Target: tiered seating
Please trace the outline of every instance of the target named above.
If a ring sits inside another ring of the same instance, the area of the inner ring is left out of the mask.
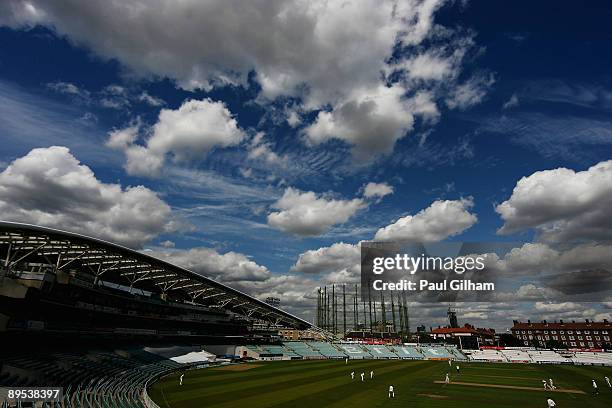
[[[319,353],[328,358],[344,358],[348,356],[339,350],[333,345],[331,343],[319,342],[309,342],[309,346],[318,351]]]
[[[548,350],[529,350],[528,353],[533,361],[539,363],[571,363],[572,360],[562,356],[554,351]]]
[[[245,347],[248,349],[257,353],[261,353],[265,351],[259,346],[257,345],[246,345]]]
[[[283,355],[285,351],[286,350],[282,347],[284,346],[276,345],[268,345],[259,347],[265,352],[271,354],[279,354]]]
[[[510,362],[514,362],[529,363],[533,362],[531,357],[526,351],[518,349],[505,349],[501,350],[501,354]]]
[[[352,359],[368,359],[372,358],[372,355],[361,347],[360,345],[356,344],[338,344],[339,348],[348,356]]]
[[[446,346],[446,348],[449,353],[452,357],[453,360],[461,361],[465,361],[468,359],[460,350],[453,346]]]
[[[294,341],[296,342],[287,342],[283,343],[285,347],[291,350],[296,354],[303,357],[305,359],[320,359],[325,357],[322,354],[312,348],[306,343],[302,342]]]
[[[471,352],[470,357],[469,355],[470,360],[476,361],[491,362],[506,362],[508,361],[505,356],[501,354],[498,350],[492,349],[485,349],[481,350],[475,350]]]
[[[130,407],[143,408],[141,397],[145,384],[149,379],[182,366],[173,361],[140,350],[124,355],[108,351],[60,353],[21,355],[6,359],[3,370],[11,370],[12,367],[31,374],[23,378],[5,371],[0,376],[0,386],[34,386],[43,382],[47,385],[64,387],[64,398],[61,404],[55,404],[66,408],[97,407]]]
[[[601,365],[612,366],[612,353],[596,352],[576,352],[571,359],[574,364],[587,365]]]
[[[426,359],[451,359],[452,355],[449,352],[445,347],[437,346],[421,346],[416,348],[423,354]]]
[[[398,355],[385,346],[383,345],[364,345],[365,349],[371,354],[373,358],[378,359],[395,359],[399,358]]]
[[[392,348],[399,358],[406,359],[416,359],[420,360],[425,358],[414,346],[393,346]]]

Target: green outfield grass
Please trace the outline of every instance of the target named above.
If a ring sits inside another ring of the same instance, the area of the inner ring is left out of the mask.
[[[193,407],[238,408],[288,407],[293,408],[346,407],[438,407],[469,408],[502,407],[527,408],[546,407],[546,399],[551,395],[559,408],[612,408],[612,390],[605,385],[604,376],[612,377],[612,368],[604,367],[543,365],[460,363],[460,375],[456,374],[454,366],[450,372],[452,381],[479,384],[542,388],[541,380],[551,378],[559,389],[582,391],[586,394],[498,388],[488,386],[448,385],[434,383],[443,380],[449,369],[448,362],[380,360],[352,360],[346,366],[344,361],[325,360],[319,361],[258,362],[248,363],[248,367],[216,368],[186,371],[183,384],[179,386],[179,372],[159,380],[149,390],[149,394],[161,408],[189,408]],[[395,385],[396,399],[388,399],[387,392],[389,384]],[[591,381],[595,377],[601,394],[592,395]],[[362,371],[366,373],[366,381],[362,383],[359,376]],[[375,371],[374,380],[369,379],[370,369]],[[355,371],[355,381],[350,378],[350,371]]]

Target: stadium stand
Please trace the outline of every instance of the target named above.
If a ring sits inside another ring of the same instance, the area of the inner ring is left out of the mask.
[[[469,359],[474,361],[489,362],[506,362],[508,361],[504,355],[497,350],[493,349],[483,349],[481,350],[477,350],[471,351],[471,354],[469,355]]]
[[[446,348],[451,356],[453,360],[461,361],[465,361],[469,358],[454,346],[446,346]]]
[[[399,358],[404,359],[415,359],[420,360],[425,358],[414,346],[409,346],[403,345],[405,346],[392,346],[393,351],[397,354]]]
[[[348,356],[352,359],[369,359],[373,358],[371,354],[362,348],[361,345],[355,344],[339,344],[340,349]]]
[[[612,366],[612,353],[594,352],[575,352],[573,356],[569,359],[575,364],[582,365],[595,365]]]
[[[328,358],[346,358],[347,354],[344,353],[338,349],[335,345],[331,343],[319,342],[309,342],[308,345],[317,351],[324,356]]]
[[[364,345],[364,347],[374,359],[399,359],[398,355],[392,351],[384,345]]]
[[[143,393],[146,382],[172,370],[183,369],[191,364],[205,365],[216,356],[199,349],[191,349],[171,357],[142,350],[145,345],[152,345],[151,350],[171,350],[173,345],[247,343],[254,338],[261,343],[270,341],[277,333],[265,328],[286,327],[302,330],[313,327],[309,322],[216,281],[131,249],[82,235],[32,225],[0,221],[0,307],[0,344],[11,346],[0,350],[0,386],[62,386],[66,394],[61,407],[143,407]],[[260,347],[262,353],[277,354],[284,358],[301,358],[296,352],[281,346]],[[311,349],[312,356],[324,357]]]
[[[571,359],[564,357],[558,353],[554,351],[550,350],[530,350],[527,351],[531,358],[533,362],[540,363],[548,363],[565,364],[573,362]]]
[[[319,359],[326,358],[316,350],[310,347],[307,343],[303,342],[299,342],[287,342],[283,343],[286,348],[292,351],[296,354],[303,357],[303,359]]]
[[[41,354],[32,352],[9,356],[4,354],[2,371],[0,377],[3,386],[35,386],[43,383],[47,386],[56,386],[65,388],[62,402],[54,405],[66,408],[97,407],[144,407],[141,398],[147,380],[180,368],[181,364],[160,356],[138,349],[116,352],[107,350],[89,351],[68,351]],[[7,403],[2,407],[8,407]]]
[[[445,347],[441,346],[421,346],[416,349],[427,359],[451,359],[452,355]]]
[[[519,363],[529,363],[533,362],[531,356],[525,351],[521,349],[504,349],[499,351],[505,358],[508,362]]]

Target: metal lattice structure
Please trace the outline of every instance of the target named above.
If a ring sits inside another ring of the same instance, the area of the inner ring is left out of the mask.
[[[0,221],[0,273],[10,273],[12,269],[26,262],[43,262],[47,265],[52,265],[55,271],[85,270],[95,278],[94,284],[103,282],[122,286],[133,290],[159,294],[162,299],[223,310],[243,316],[251,320],[257,320],[276,325],[306,329],[312,326],[309,322],[214,280],[140,252],[105,241],[77,234],[33,225]]]

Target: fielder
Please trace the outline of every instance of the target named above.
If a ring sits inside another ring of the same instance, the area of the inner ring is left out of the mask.
[[[557,406],[556,405],[555,401],[550,398],[547,399],[547,404],[548,408],[552,408]]]
[[[458,375],[459,374],[460,368],[458,364],[456,367],[456,371]]]
[[[184,373],[180,375],[179,384],[181,387],[183,383]]]
[[[550,377],[549,380],[549,385],[551,390],[555,390],[556,389],[556,385],[555,387],[553,381]]]
[[[543,386],[545,390],[548,390],[549,388],[549,386],[546,380],[542,380]]]
[[[394,389],[393,385],[390,385],[389,388],[388,393],[388,397],[391,398],[395,398]]]
[[[608,386],[608,387],[612,388],[612,383],[611,385],[610,378],[606,376],[604,377],[606,382]]]
[[[363,372],[360,374],[361,378],[362,383],[364,381],[364,377],[365,373]]]
[[[373,369],[371,372],[370,370],[370,379],[373,379],[374,373]]]
[[[598,386],[594,378],[592,381],[592,385],[594,394],[598,394],[599,393],[598,388]]]
[[[350,374],[352,380],[354,380],[354,374],[355,374],[353,370]]]
[[[449,384],[450,380],[450,378],[449,373],[446,373],[445,380],[445,384]]]
[[[345,360],[345,364],[348,364],[348,357],[346,357]]]

